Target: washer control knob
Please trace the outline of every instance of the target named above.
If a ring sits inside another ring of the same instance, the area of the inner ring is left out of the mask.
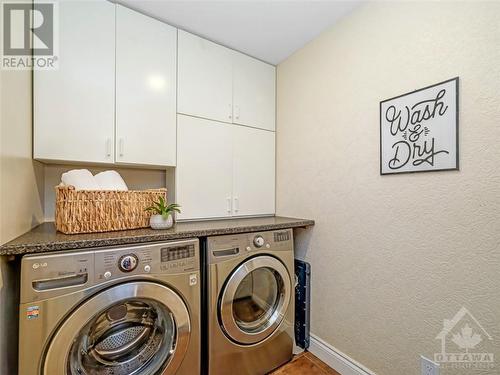
[[[250,251],[253,249],[249,246],[247,246],[246,249],[246,251]]]
[[[144,267],[144,271],[147,273],[149,273],[151,270],[151,266],[149,265],[145,265]]]
[[[259,235],[257,235],[256,237],[255,235],[253,242],[256,247],[259,248],[263,246],[265,242],[263,237]]]
[[[132,254],[122,256],[119,260],[119,264],[118,265],[120,270],[124,272],[130,272],[136,269],[136,268],[138,264],[138,259],[136,255]]]
[[[110,271],[106,271],[104,274],[104,278],[107,279],[111,278],[112,275]]]

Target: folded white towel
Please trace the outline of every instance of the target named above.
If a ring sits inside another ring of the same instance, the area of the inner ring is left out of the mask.
[[[63,185],[68,186],[74,186],[76,190],[98,190],[100,189],[99,185],[95,179],[91,172],[86,169],[77,169],[75,170],[71,170],[62,174],[61,179]]]
[[[101,172],[94,176],[95,181],[99,186],[101,190],[127,191],[128,187],[119,173],[113,170]]]

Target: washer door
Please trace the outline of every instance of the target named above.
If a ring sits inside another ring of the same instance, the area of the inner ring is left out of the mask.
[[[57,331],[48,346],[43,367],[43,374],[48,375],[60,374],[77,375],[87,374],[112,375],[131,375],[174,374],[182,361],[187,350],[191,329],[188,308],[177,293],[165,286],[151,282],[131,282],[112,287],[99,293],[85,302],[70,314]]]
[[[286,267],[276,258],[269,256],[259,256],[248,260],[236,268],[229,278],[221,294],[219,305],[219,316],[222,327],[228,337],[237,343],[250,345],[262,341],[276,330],[284,318],[291,298],[291,279]]]

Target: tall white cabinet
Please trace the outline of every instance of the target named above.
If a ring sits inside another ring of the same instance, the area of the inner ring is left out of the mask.
[[[116,149],[116,162],[130,164],[169,166],[174,166],[176,161],[176,60],[177,50],[176,46],[177,30],[173,27],[117,4],[116,13]]]
[[[115,84],[114,80],[115,70],[115,5],[106,1],[59,1],[59,68],[55,70],[35,70],[34,78],[34,158],[44,160],[101,163],[114,162],[114,98]]]
[[[275,67],[230,49],[218,45],[186,32],[179,31],[178,44],[178,113],[178,150],[176,177],[176,200],[184,209],[179,219],[191,219],[275,214]]]

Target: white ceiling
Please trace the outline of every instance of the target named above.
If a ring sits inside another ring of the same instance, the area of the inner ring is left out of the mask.
[[[260,59],[273,64],[278,64],[356,7],[362,1],[277,1],[188,1],[152,0],[116,0],[129,7],[178,27]]]

